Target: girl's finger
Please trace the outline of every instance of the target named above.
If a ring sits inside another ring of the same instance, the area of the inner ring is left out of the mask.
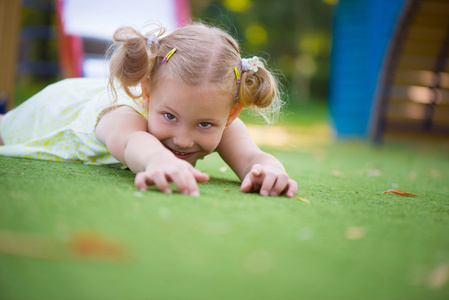
[[[145,191],[147,188],[147,182],[150,186],[152,184],[151,180],[149,178],[146,174],[145,172],[140,172],[136,174],[135,179],[135,186],[140,190]]]
[[[247,174],[241,184],[241,191],[245,193],[251,192],[252,190],[253,184],[251,179],[251,175],[249,174]]]
[[[290,198],[294,197],[297,192],[298,188],[298,186],[297,182],[291,179],[290,178],[288,185],[288,189],[286,193],[286,196]]]
[[[265,173],[265,177],[263,179],[263,181],[260,190],[260,195],[264,196],[268,196],[274,185],[276,180],[276,176],[274,174],[270,173],[266,174]]]
[[[163,173],[156,173],[153,177],[153,181],[154,183],[160,191],[164,192],[169,194],[173,192],[166,177]]]
[[[197,168],[196,170],[194,167],[192,172],[194,176],[196,181],[199,182],[203,183],[207,182],[210,178],[208,174],[200,171]]]
[[[188,194],[192,196],[199,196],[199,191],[198,187],[197,182],[193,174],[189,173],[190,174],[187,174],[185,178],[186,182],[186,189]]]
[[[255,176],[259,176],[263,173],[263,169],[262,165],[258,164],[256,164],[252,166],[250,173]]]
[[[288,175],[286,174],[281,174],[277,176],[276,181],[271,191],[270,192],[270,196],[277,196],[281,194],[288,187],[289,179]]]
[[[245,177],[245,178],[241,185],[241,191],[246,193],[255,192],[259,192],[261,187],[261,179],[254,176],[250,173]]]
[[[189,194],[189,190],[187,188],[187,184],[185,176],[185,172],[181,170],[177,169],[170,171],[167,175],[169,177],[168,179],[172,181],[174,183],[177,188],[178,192],[185,194]]]

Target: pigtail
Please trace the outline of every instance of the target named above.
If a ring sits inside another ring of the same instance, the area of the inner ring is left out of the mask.
[[[107,56],[111,57],[109,67],[109,89],[113,95],[113,99],[117,99],[117,90],[122,89],[131,99],[136,99],[142,96],[142,93],[136,95],[133,88],[148,78],[154,65],[156,59],[159,46],[159,38],[166,30],[160,26],[157,28],[144,34],[131,27],[122,27],[116,30],[113,36],[113,43],[107,52]]]
[[[239,93],[238,98],[241,104],[245,108],[252,108],[264,118],[268,124],[272,124],[276,122],[283,106],[284,102],[281,98],[281,90],[280,85],[275,77],[264,66],[258,67],[257,72],[251,71],[242,71],[239,87]]]

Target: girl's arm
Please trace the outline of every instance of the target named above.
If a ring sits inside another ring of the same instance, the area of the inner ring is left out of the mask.
[[[187,162],[177,158],[161,144],[161,142],[147,131],[147,120],[130,107],[122,106],[105,114],[98,123],[95,132],[96,138],[106,146],[111,155],[131,169],[136,174],[135,181],[135,185],[142,190],[146,190],[147,185],[156,185],[158,189],[166,193],[173,192],[168,182],[172,181],[181,193],[193,195],[199,195],[199,190],[197,185],[197,181],[204,182],[209,179],[208,175],[199,171]]]
[[[234,171],[242,181],[241,188],[242,192],[258,192],[264,196],[277,196],[285,192],[288,197],[292,197],[297,193],[298,185],[294,180],[290,179],[280,161],[273,156],[260,150],[258,146],[253,142],[247,129],[243,122],[237,118],[225,131],[217,150],[220,155],[224,160]]]

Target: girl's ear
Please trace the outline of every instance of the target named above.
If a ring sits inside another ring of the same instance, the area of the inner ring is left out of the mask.
[[[143,101],[144,106],[147,111],[148,111],[149,107],[150,88],[150,84],[149,79],[147,79],[143,81],[142,80],[141,85]]]
[[[241,112],[243,108],[239,101],[237,101],[231,109],[228,119],[226,123],[226,127],[230,126],[234,120],[238,117]]]

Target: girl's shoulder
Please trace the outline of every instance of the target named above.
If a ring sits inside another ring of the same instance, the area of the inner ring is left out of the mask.
[[[119,90],[115,95],[111,93],[106,89],[103,93],[99,94],[89,105],[96,108],[94,109],[97,113],[97,120],[96,124],[98,124],[99,120],[107,113],[120,107],[125,106],[130,107],[138,113],[145,118],[147,118],[146,110],[144,107],[142,98],[133,99],[128,96],[123,90]],[[137,86],[132,88],[136,94],[141,93],[140,86]]]

